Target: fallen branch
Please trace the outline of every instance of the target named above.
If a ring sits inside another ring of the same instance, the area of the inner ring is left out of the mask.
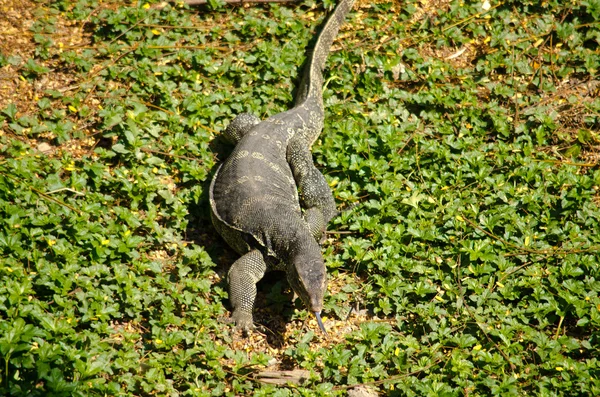
[[[278,3],[293,2],[297,2],[300,0],[222,0],[226,3],[231,4],[255,3]],[[200,5],[207,4],[209,0],[183,0],[184,3],[188,5]]]
[[[279,371],[263,371],[259,372],[254,376],[254,380],[264,383],[279,385],[281,386],[286,385],[300,385],[304,383],[310,376],[310,372],[306,370],[296,369],[295,370]]]

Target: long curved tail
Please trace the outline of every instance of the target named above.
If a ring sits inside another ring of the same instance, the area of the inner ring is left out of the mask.
[[[315,99],[320,103],[322,103],[323,70],[332,44],[346,16],[354,4],[355,0],[340,0],[333,11],[328,18],[319,35],[303,71],[303,75],[296,98],[296,106],[300,105],[305,102],[308,98]]]

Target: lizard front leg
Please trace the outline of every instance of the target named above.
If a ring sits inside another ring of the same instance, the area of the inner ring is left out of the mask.
[[[237,116],[232,121],[227,127],[223,133],[223,135],[229,142],[233,144],[237,144],[245,134],[249,132],[253,127],[261,122],[259,118],[252,114],[248,113],[242,113]]]
[[[304,212],[304,218],[307,223],[314,238],[319,241],[326,228],[327,224],[337,213],[334,199],[330,188],[324,176],[315,166],[312,159],[312,155],[307,144],[300,140],[296,140],[290,143],[287,153],[287,158],[294,176],[299,193],[300,202]]]
[[[230,300],[233,307],[232,319],[237,327],[247,332],[253,328],[253,307],[257,291],[256,284],[264,275],[267,269],[267,265],[262,253],[255,249],[245,254],[233,263],[228,273],[228,278],[230,294]]]

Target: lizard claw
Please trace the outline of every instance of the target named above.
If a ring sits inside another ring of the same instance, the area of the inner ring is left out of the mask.
[[[235,329],[240,330],[246,335],[251,331],[255,329],[252,316],[251,314],[246,313],[238,311],[234,311],[229,321],[235,325]]]

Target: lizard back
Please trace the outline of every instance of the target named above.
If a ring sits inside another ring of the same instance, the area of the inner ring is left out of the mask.
[[[323,76],[322,72],[332,43],[355,0],[341,0],[325,23],[306,62],[296,98],[296,104],[292,109],[275,115],[257,124],[242,137],[215,177],[211,189],[212,203],[215,214],[224,222],[240,231],[252,234],[261,232],[256,230],[259,216],[250,214],[264,213],[265,208],[274,205],[285,209],[289,217],[301,219],[301,212],[298,196],[298,188],[288,161],[288,150],[291,142],[300,141],[309,148],[322,131],[324,114],[322,95]]]

